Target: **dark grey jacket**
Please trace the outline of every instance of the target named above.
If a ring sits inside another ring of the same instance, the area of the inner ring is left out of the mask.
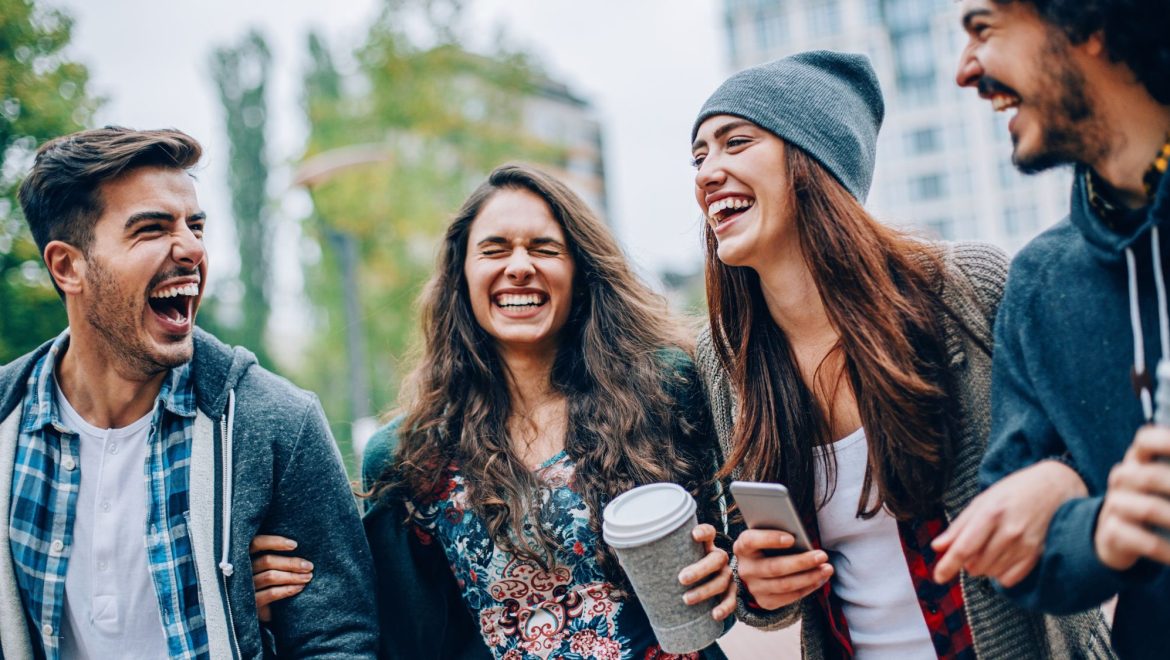
[[[316,397],[257,365],[253,354],[242,348],[229,348],[207,333],[196,330],[193,367],[198,408],[190,464],[190,529],[212,659],[259,658],[264,654],[260,627],[257,621],[248,547],[257,533],[279,534],[298,540],[296,554],[314,563],[314,578],[299,595],[274,605],[270,639],[280,657],[374,658],[378,633],[371,578],[372,566],[360,519],[335,445]],[[29,372],[50,345],[46,344],[0,369],[0,511],[7,514],[22,401]],[[16,584],[8,535],[8,519],[1,517],[0,534],[0,657],[33,658],[33,648]]]

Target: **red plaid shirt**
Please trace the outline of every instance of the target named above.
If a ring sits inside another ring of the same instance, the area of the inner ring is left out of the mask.
[[[930,547],[930,542],[945,530],[947,525],[945,517],[941,514],[931,519],[898,523],[903,550],[913,584],[933,645],[940,660],[975,660],[973,637],[965,612],[961,585],[958,577],[943,585],[936,584],[931,577],[939,555]],[[828,623],[832,643],[826,649],[827,658],[853,658],[854,650],[841,601],[831,590],[831,580],[813,595]],[[818,528],[815,519],[809,520],[806,516],[804,523],[814,548],[821,548]]]

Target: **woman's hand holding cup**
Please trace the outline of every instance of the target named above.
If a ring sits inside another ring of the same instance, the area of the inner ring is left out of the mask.
[[[692,529],[692,536],[696,542],[703,544],[706,554],[701,560],[686,567],[680,572],[679,580],[682,585],[690,587],[697,584],[683,595],[684,602],[691,605],[713,598],[719,597],[719,601],[712,611],[712,617],[716,620],[724,620],[735,611],[736,603],[735,584],[730,566],[728,552],[715,546],[716,530],[711,524],[701,524]]]
[[[734,546],[739,577],[759,607],[768,610],[773,610],[796,602],[820,588],[833,574],[832,565],[828,563],[828,555],[822,550],[814,550],[795,554],[777,555],[767,552],[792,548],[795,541],[792,535],[782,531],[757,529],[743,531],[736,540]]]

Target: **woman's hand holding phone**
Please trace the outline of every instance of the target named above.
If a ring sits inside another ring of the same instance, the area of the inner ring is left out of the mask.
[[[813,550],[796,554],[775,555],[774,551],[791,549],[796,541],[793,535],[784,531],[760,529],[749,529],[742,532],[736,540],[734,546],[739,577],[751,595],[756,605],[767,610],[773,610],[796,602],[820,588],[833,574],[832,565],[828,563],[828,555],[822,550]]]

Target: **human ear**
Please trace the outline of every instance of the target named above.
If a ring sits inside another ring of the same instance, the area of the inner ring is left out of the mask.
[[[44,249],[43,258],[51,276],[61,290],[67,294],[78,294],[82,289],[82,284],[85,278],[86,262],[83,252],[77,247],[61,241],[51,241]]]
[[[1100,57],[1107,54],[1105,46],[1105,37],[1102,30],[1097,30],[1087,37],[1083,45],[1087,53],[1094,57]]]

